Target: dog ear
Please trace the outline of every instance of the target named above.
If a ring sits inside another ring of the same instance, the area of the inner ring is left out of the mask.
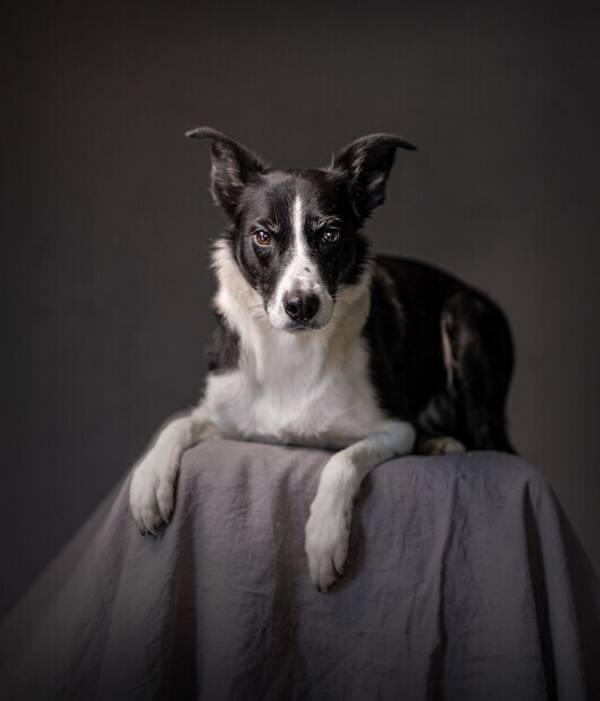
[[[209,127],[199,127],[186,132],[185,136],[189,138],[206,139],[210,141],[212,162],[211,171],[211,194],[215,203],[223,208],[230,217],[235,221],[240,196],[246,184],[259,174],[268,171],[268,165],[260,160],[257,156],[244,146],[223,134]]]
[[[342,172],[348,177],[352,201],[357,214],[362,218],[368,217],[373,210],[384,202],[386,182],[394,162],[396,148],[401,148],[409,150],[417,150],[414,145],[392,134],[379,133],[362,137],[346,146],[334,157],[330,169],[334,171]]]

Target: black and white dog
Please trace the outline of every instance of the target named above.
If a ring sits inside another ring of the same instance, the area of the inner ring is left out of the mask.
[[[284,170],[270,167],[247,148],[215,130],[202,127],[188,132],[187,136],[210,141],[212,158],[211,193],[232,223],[216,243],[212,259],[219,284],[215,300],[217,328],[208,351],[209,370],[204,397],[196,409],[168,423],[133,473],[129,504],[140,531],[152,533],[172,516],[174,492],[182,452],[200,441],[220,437],[324,447],[337,450],[324,466],[306,527],[305,544],[311,578],[316,587],[325,591],[341,572],[346,558],[353,503],[363,478],[380,462],[413,451],[435,455],[467,449],[512,450],[505,428],[505,402],[513,366],[510,330],[501,310],[483,294],[451,276],[420,262],[372,255],[362,227],[375,208],[384,202],[386,182],[398,148],[415,150],[411,144],[391,134],[376,134],[360,138],[339,152],[329,167],[311,170]]]

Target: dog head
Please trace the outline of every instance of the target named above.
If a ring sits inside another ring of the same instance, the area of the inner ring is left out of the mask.
[[[360,230],[364,220],[385,200],[385,188],[397,147],[415,151],[414,146],[394,135],[374,134],[360,138],[342,149],[327,168],[301,170],[272,168],[244,146],[212,128],[200,127],[187,132],[188,137],[209,140],[211,147],[211,195],[231,220],[230,245],[242,273],[261,298],[268,318],[273,327],[291,332],[323,328],[331,318],[339,285],[357,282],[367,258],[369,245]]]

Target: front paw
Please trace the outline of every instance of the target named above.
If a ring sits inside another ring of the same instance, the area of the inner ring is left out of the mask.
[[[149,456],[135,470],[130,484],[129,499],[131,513],[139,529],[142,534],[149,533],[155,535],[162,525],[169,522],[174,506],[175,470],[168,470],[166,465]]]
[[[305,528],[305,550],[307,555],[311,581],[318,591],[325,592],[342,574],[347,555],[351,521],[351,504],[344,506],[316,498],[311,507],[311,513]]]

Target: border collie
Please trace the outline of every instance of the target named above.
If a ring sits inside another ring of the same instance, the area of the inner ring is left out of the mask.
[[[360,138],[339,151],[328,167],[306,170],[273,168],[238,142],[211,128],[199,127],[185,135],[211,143],[211,195],[230,219],[230,226],[214,245],[213,264],[219,285],[214,302],[217,326],[208,350],[208,373],[204,396],[197,407],[167,424],[135,469],[130,486],[130,508],[141,533],[153,533],[171,517],[181,454],[197,442],[219,437],[311,446],[336,450],[324,466],[305,530],[305,546],[312,583],[324,592],[342,572],[347,553],[353,503],[363,479],[378,463],[407,453],[440,454],[471,449],[492,449],[513,452],[505,428],[505,403],[513,366],[511,334],[503,313],[488,297],[452,276],[430,266],[406,259],[374,256],[362,228],[374,209],[384,202],[386,183],[398,148],[414,151],[416,147],[394,135],[379,133]]]

